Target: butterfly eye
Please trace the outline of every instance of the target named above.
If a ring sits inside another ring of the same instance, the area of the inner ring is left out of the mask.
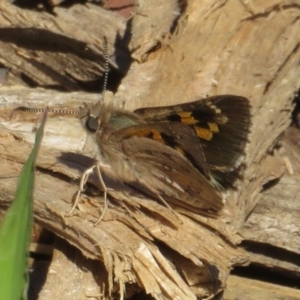
[[[94,133],[97,131],[99,125],[98,122],[98,118],[91,116],[89,116],[86,121],[86,129],[91,132]]]

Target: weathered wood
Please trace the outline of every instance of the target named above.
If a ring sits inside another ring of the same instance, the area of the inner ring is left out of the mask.
[[[271,284],[267,282],[260,281],[251,279],[236,277],[238,276],[230,276],[227,283],[227,288],[224,294],[224,299],[245,299],[250,300],[263,299],[282,300],[280,299],[291,300],[295,300],[300,298],[300,291],[289,287],[282,286],[278,284]]]
[[[300,130],[296,128],[289,128],[286,132],[282,141],[280,151],[278,155],[285,159],[288,165],[286,170],[291,170],[281,178],[279,182],[276,181],[271,187],[262,192],[262,196],[259,202],[245,223],[241,231],[244,238],[244,244],[247,248],[250,254],[250,260],[254,264],[270,268],[284,274],[289,274],[290,277],[300,278],[300,267],[299,263],[300,253],[299,221],[300,201],[299,202],[300,188],[300,154],[299,150]]]
[[[117,64],[113,61],[128,60],[128,55],[122,49],[113,47],[118,34],[124,37],[125,19],[118,15],[94,5],[76,5],[69,8],[55,8],[56,17],[44,11],[39,13],[32,11],[20,9],[2,0],[0,6],[0,45],[2,50],[0,56],[0,63],[10,70],[7,83],[11,85],[28,83],[32,86],[54,87],[69,91],[85,89],[89,90],[91,83],[100,78],[103,71],[103,37],[107,37],[111,65],[119,68],[123,73],[128,69],[122,64]],[[102,90],[102,86],[97,89]]]
[[[173,1],[157,3],[142,1],[132,22],[130,48],[135,61],[124,78],[113,100],[116,104],[130,110],[140,107],[177,104],[217,94],[238,94],[249,98],[252,106],[253,123],[246,153],[246,166],[242,179],[236,182],[236,190],[227,192],[226,208],[222,217],[216,220],[185,213],[184,224],[180,224],[171,212],[160,204],[135,193],[118,184],[110,194],[110,204],[102,222],[95,228],[93,224],[99,214],[99,202],[87,197],[80,204],[81,212],[68,219],[62,215],[70,209],[72,196],[77,190],[77,181],[73,182],[92,161],[78,153],[84,149],[86,136],[78,120],[68,117],[50,118],[43,147],[39,158],[35,197],[35,216],[37,221],[81,250],[86,257],[103,261],[108,275],[105,289],[118,291],[122,296],[129,285],[141,288],[157,299],[197,299],[216,294],[223,289],[230,271],[234,265],[246,263],[248,254],[236,245],[244,239],[269,243],[274,237],[270,232],[266,238],[261,221],[267,215],[253,213],[243,228],[244,223],[262,196],[263,185],[284,173],[284,163],[281,157],[270,152],[280,135],[289,125],[293,107],[292,97],[299,88],[300,61],[299,40],[299,2],[269,1],[265,4],[240,1],[196,1],[190,0],[182,12]],[[115,60],[109,61],[120,69],[118,52],[122,51],[120,40],[124,35],[125,21],[90,4],[86,6],[75,5],[70,9],[55,7],[56,17],[43,13],[22,10],[1,1],[0,25],[1,63],[10,69],[8,84],[22,83],[20,75],[22,71],[38,86],[58,86],[69,91],[79,90],[81,86],[75,79],[92,81],[102,73],[102,35],[107,36],[111,55],[115,51]],[[80,93],[61,93],[50,90],[33,90],[26,88],[3,87],[0,91],[1,105],[0,157],[1,161],[0,200],[5,207],[11,201],[18,173],[30,151],[33,138],[32,130],[39,118],[17,113],[10,123],[8,119],[11,109],[18,105],[78,107],[81,103],[98,101],[99,95]],[[297,248],[278,241],[274,245],[299,254]],[[168,34],[176,18],[174,11],[180,12],[173,35]],[[273,220],[280,220],[276,208],[279,202],[274,202]],[[41,32],[55,41],[55,48],[41,36]],[[299,266],[294,262],[294,266],[285,265],[286,271],[298,270]],[[165,17],[158,17],[151,5],[158,7]],[[261,234],[255,237],[252,230],[260,224]],[[92,157],[97,148],[92,144],[87,153]],[[48,289],[59,290],[55,281]],[[38,41],[31,37],[32,32],[39,35]],[[295,221],[299,214],[295,211],[292,215]],[[22,30],[31,26],[33,31]],[[19,40],[25,31],[25,39]],[[71,41],[56,34],[67,36]],[[287,231],[285,241],[289,238]]]

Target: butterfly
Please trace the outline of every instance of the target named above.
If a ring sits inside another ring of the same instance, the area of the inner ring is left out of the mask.
[[[105,204],[108,191],[101,173],[105,171],[106,176],[126,184],[143,193],[159,199],[167,206],[171,203],[198,213],[217,215],[224,205],[220,192],[233,184],[235,179],[240,176],[239,170],[243,160],[251,122],[251,108],[248,98],[234,95],[219,95],[195,101],[171,106],[141,108],[132,112],[116,108],[103,102],[98,102],[91,106],[86,105],[75,113],[79,113],[83,125],[87,131],[93,138],[98,147],[97,162],[83,174],[73,207],[68,215],[72,213],[77,205],[80,195],[89,176],[95,169],[105,196]],[[34,112],[43,110],[24,107],[18,107],[13,113],[17,110]],[[67,111],[51,110],[60,113],[74,113],[73,111]],[[99,220],[103,217],[104,210]]]
[[[106,197],[108,191],[101,175],[103,169],[108,177],[126,184],[143,193],[159,199],[167,205],[171,203],[198,213],[217,215],[224,205],[220,191],[230,186],[239,175],[239,170],[243,160],[251,122],[251,107],[248,99],[240,96],[232,95],[219,95],[192,102],[170,106],[140,108],[132,112],[120,109],[100,102],[90,107],[87,105],[82,109],[80,118],[85,128],[92,136],[98,147],[98,162],[85,173],[85,179],[81,181],[81,189],[90,173],[96,168]]]

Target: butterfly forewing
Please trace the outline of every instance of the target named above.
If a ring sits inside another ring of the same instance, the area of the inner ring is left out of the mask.
[[[250,105],[248,99],[239,96],[229,95],[220,95],[180,105],[139,109],[134,112],[142,117],[149,123],[165,122],[179,123],[191,127],[196,134],[202,146],[205,162],[210,170],[211,174],[215,181],[221,184],[226,184],[226,175],[223,173],[229,173],[234,171],[238,168],[242,161],[250,125]],[[187,155],[192,163],[195,158],[199,154],[192,151],[186,151]]]

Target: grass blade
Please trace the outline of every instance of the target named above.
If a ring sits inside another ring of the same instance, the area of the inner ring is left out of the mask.
[[[35,164],[42,139],[47,116],[47,111],[43,118],[42,123],[37,131],[34,147],[27,161],[24,165],[19,176],[17,187],[14,200],[4,217],[0,225],[0,299],[19,300],[23,298],[27,299],[27,295],[28,278],[27,274],[28,254],[28,247],[30,242],[33,219],[33,201],[34,179]]]

